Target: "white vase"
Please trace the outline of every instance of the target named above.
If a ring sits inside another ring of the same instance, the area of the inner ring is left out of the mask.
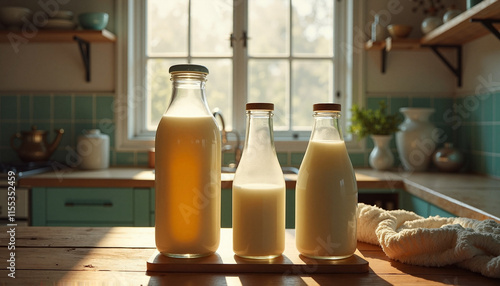
[[[438,27],[443,24],[442,20],[440,17],[434,16],[430,16],[426,18],[425,18],[421,24],[421,29],[424,35],[430,32]]]
[[[447,12],[443,15],[443,23],[445,23],[449,22],[449,21],[462,13],[462,11],[454,8],[455,7],[450,7]]]
[[[433,135],[436,130],[436,128],[429,120],[430,115],[434,112],[434,109],[428,108],[401,108],[400,111],[404,114],[405,118],[404,122],[399,127],[400,131],[396,132],[396,143],[399,156],[404,169],[408,171],[426,171],[431,161],[432,155],[436,148],[436,143]]]
[[[380,170],[386,170],[392,168],[394,163],[394,157],[390,149],[389,143],[393,135],[371,135],[372,140],[373,139],[375,146],[370,154],[369,159],[369,164],[373,169]]]

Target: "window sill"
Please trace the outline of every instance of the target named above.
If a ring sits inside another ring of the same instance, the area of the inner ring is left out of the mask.
[[[310,138],[304,139],[290,140],[289,138],[275,138],[275,148],[277,152],[305,152]],[[143,138],[139,138],[131,139],[127,140],[121,144],[117,144],[116,149],[120,151],[147,151],[150,149],[155,147],[155,142],[150,138],[141,137]],[[364,141],[350,140],[346,140],[346,147],[349,152],[364,152]],[[228,144],[232,146],[236,145],[236,140],[229,140]],[[242,149],[244,144],[244,138],[240,143]]]

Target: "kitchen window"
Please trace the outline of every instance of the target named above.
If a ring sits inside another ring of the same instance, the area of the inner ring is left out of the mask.
[[[277,149],[284,142],[283,146],[296,146],[303,151],[309,138],[312,121],[312,104],[318,102],[335,102],[343,104],[343,115],[347,115],[354,97],[352,90],[352,66],[349,35],[352,31],[353,1],[319,0],[212,0],[149,0],[145,1],[128,1],[127,21],[128,27],[126,51],[128,67],[123,90],[119,93],[128,115],[118,120],[117,139],[120,147],[147,146],[151,147],[157,125],[170,100],[171,84],[168,69],[173,64],[189,62],[207,66],[210,71],[207,84],[207,100],[211,109],[219,109],[224,117],[226,129],[245,135],[245,103],[253,101],[273,102],[275,106],[274,126]]]

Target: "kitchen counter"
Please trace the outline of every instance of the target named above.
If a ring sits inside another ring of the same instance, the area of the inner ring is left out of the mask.
[[[216,285],[326,285],[335,283],[342,285],[411,285],[419,283],[427,285],[457,284],[464,285],[498,285],[498,279],[487,278],[478,274],[452,266],[439,268],[412,266],[388,259],[379,246],[358,242],[358,251],[369,264],[369,271],[365,273],[309,274],[288,275],[283,273],[275,274],[250,273],[242,274],[190,273],[162,273],[146,272],[146,261],[155,253],[154,228],[130,227],[95,228],[81,227],[15,227],[15,250],[8,250],[9,237],[5,235],[0,236],[0,255],[5,258],[10,256],[12,251],[15,255],[15,280],[7,275],[11,272],[5,266],[0,272],[0,284],[32,285],[75,284],[95,285]],[[231,234],[231,229],[223,229],[221,233],[223,237]],[[6,234],[10,227],[0,227],[0,231]],[[294,237],[294,230],[287,230],[289,236]],[[233,247],[229,244],[219,247]]]
[[[355,169],[359,189],[404,189],[411,194],[460,217],[467,217],[480,220],[487,219],[493,219],[500,222],[500,181],[480,175],[437,173],[416,173],[392,171],[377,171],[370,169]],[[136,187],[154,188],[154,174],[152,169],[140,168],[111,168],[106,170],[92,171],[87,171],[67,169],[52,173],[47,173],[21,179],[20,184],[27,187]],[[222,188],[231,188],[234,174],[222,173]],[[288,189],[294,189],[297,175],[286,174],[285,178]]]

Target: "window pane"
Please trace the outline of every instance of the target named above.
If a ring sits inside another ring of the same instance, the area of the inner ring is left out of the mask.
[[[292,16],[293,30],[292,51],[294,55],[333,56],[333,25],[334,1],[328,0],[318,0],[314,1],[306,0],[292,0],[293,9]]]
[[[321,102],[332,102],[333,98],[333,63],[329,60],[294,60],[292,64],[292,122],[293,130],[311,130],[312,120],[312,108],[313,104]]]
[[[147,61],[147,85],[146,108],[146,122],[148,130],[156,130],[158,124],[170,101],[172,84],[171,86],[169,70],[170,66],[179,62],[178,60],[156,59],[151,59]],[[139,91],[136,89],[136,98]]]
[[[232,51],[229,40],[232,30],[232,20],[233,16],[232,9],[232,0],[191,0],[191,47],[193,56],[205,56],[209,55],[224,56],[232,56]]]
[[[182,0],[147,0],[147,54],[150,56],[187,56],[188,34],[188,1]]]
[[[147,126],[148,130],[156,130],[157,126],[171,99],[171,91],[172,87],[170,77],[168,70],[171,66],[187,60],[169,59],[149,59],[147,67],[147,91],[146,112]],[[209,74],[207,78],[206,91],[207,101],[210,109],[219,108],[224,116],[227,131],[232,129],[232,68],[230,59],[202,59],[193,61],[193,63],[204,65],[209,69]],[[141,92],[137,89],[136,93]]]
[[[289,65],[287,60],[249,60],[248,71],[249,69],[248,82],[248,102],[269,102],[274,103],[275,108],[274,113],[275,114],[273,122],[276,130],[288,130],[289,126],[289,69]]]
[[[248,19],[248,29],[250,38],[248,42],[248,54],[251,56],[266,56],[289,55],[289,36],[290,32],[289,23],[289,0],[253,0],[248,3],[249,12]]]
[[[206,91],[207,102],[212,112],[215,108],[219,108],[224,118],[226,130],[232,130],[233,115],[232,112],[233,97],[232,80],[232,60],[228,59],[197,59],[192,62],[206,66],[209,70],[209,75],[207,76]]]

